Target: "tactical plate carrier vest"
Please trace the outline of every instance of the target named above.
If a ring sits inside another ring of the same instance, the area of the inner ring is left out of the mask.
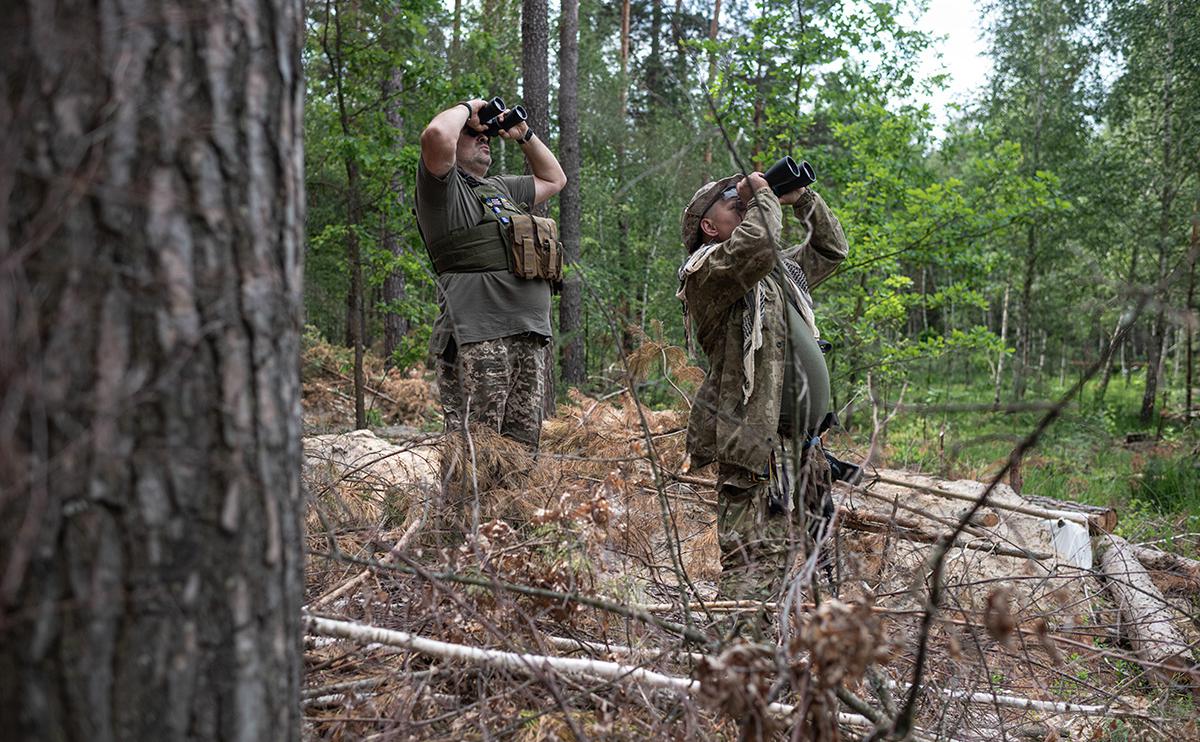
[[[527,214],[492,183],[471,178],[471,189],[483,206],[481,221],[472,227],[451,232],[431,244],[426,243],[436,274],[508,270],[518,277],[528,279],[541,278],[556,284],[561,282],[563,274],[562,246],[554,220]]]

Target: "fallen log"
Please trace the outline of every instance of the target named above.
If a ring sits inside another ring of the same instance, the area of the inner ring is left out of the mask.
[[[1162,551],[1156,548],[1131,544],[1130,548],[1140,563],[1149,570],[1153,570],[1151,577],[1160,588],[1196,590],[1200,590],[1200,561]]]
[[[1063,519],[1090,525],[1089,517],[1085,513],[1071,511],[1013,504],[998,502],[994,496],[989,498],[987,505],[994,509],[1034,516],[1049,520]],[[900,479],[876,475],[873,479],[879,482],[903,487],[950,499],[973,503],[979,500],[979,495],[970,495],[954,492],[939,488],[922,485]]]
[[[890,533],[904,540],[923,543],[936,543],[943,537],[942,533],[924,530],[916,520],[885,516],[861,509],[840,507],[838,516],[842,527],[854,530],[882,533]],[[976,539],[969,541],[957,541],[953,547],[981,551],[995,555],[1038,560],[1051,559],[1051,554],[1030,551],[1001,545],[988,539]]]
[[[1090,528],[1095,532],[1112,533],[1116,526],[1118,521],[1118,514],[1116,510],[1110,507],[1096,506],[1037,495],[1022,495],[1026,500],[1035,505],[1049,509],[1080,513],[1087,516]]]
[[[1193,664],[1188,646],[1172,623],[1173,612],[1128,543],[1120,537],[1109,535],[1101,540],[1106,546],[1101,556],[1101,567],[1120,612],[1123,632],[1128,636],[1136,655],[1151,676],[1169,680],[1175,675],[1186,672]]]

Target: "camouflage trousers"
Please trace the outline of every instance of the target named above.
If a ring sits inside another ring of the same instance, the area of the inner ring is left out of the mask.
[[[438,380],[446,432],[463,430],[464,422],[484,426],[535,451],[539,443],[542,418],[543,378],[546,354],[544,341],[540,336],[529,333],[457,346],[456,353],[444,354],[438,358]]]
[[[722,570],[718,584],[719,592],[724,599],[774,600],[780,596],[794,559],[799,556],[811,554],[814,545],[821,542],[832,515],[832,476],[819,439],[815,439],[812,445],[802,452],[800,467],[796,470],[790,442],[774,454],[766,476],[758,475],[740,467],[722,464],[718,472],[718,532]]]

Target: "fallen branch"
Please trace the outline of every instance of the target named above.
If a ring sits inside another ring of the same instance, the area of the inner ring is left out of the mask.
[[[390,402],[395,405],[401,405],[402,403],[394,398],[376,389],[364,384],[363,389],[367,392],[386,401]],[[343,374],[336,370],[324,365],[320,366],[326,371],[335,375],[347,382],[354,383],[354,379]]]
[[[380,560],[380,564],[389,564],[395,559],[395,555],[404,549],[419,530],[424,527],[430,508],[431,497],[424,497],[422,509],[418,517],[412,521],[402,536],[385,556]],[[317,598],[304,607],[308,610],[312,610],[327,604],[350,592],[365,581],[372,572],[372,568],[368,567],[352,578]]]
[[[569,675],[638,682],[643,685],[690,694],[700,692],[701,683],[697,680],[660,673],[641,667],[600,660],[556,657],[475,647],[439,641],[404,632],[350,622],[305,615],[301,618],[307,631],[315,634],[338,637],[365,643],[376,643],[399,647],[442,659],[478,664],[530,674],[553,672]],[[838,712],[838,723],[863,728],[874,728],[874,724],[864,716]],[[797,708],[792,705],[775,702],[768,705],[767,711],[780,716],[791,715]],[[930,739],[914,734],[913,739]]]
[[[1126,631],[1137,656],[1152,676],[1169,679],[1174,675],[1188,670],[1193,664],[1188,646],[1176,630],[1172,622],[1172,610],[1166,603],[1143,566],[1136,558],[1133,551],[1124,539],[1110,535],[1103,540],[1108,544],[1101,557],[1101,568],[1108,581],[1108,585],[1119,607],[1123,622],[1122,628]],[[1157,672],[1162,667],[1171,668],[1165,672]]]

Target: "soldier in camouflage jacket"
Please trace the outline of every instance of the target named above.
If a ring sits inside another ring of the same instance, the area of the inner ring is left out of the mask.
[[[693,467],[718,463],[718,526],[722,557],[721,592],[731,598],[769,598],[778,593],[795,541],[795,518],[785,517],[788,512],[798,515],[803,504],[819,513],[831,487],[830,472],[811,424],[796,433],[803,463],[798,472],[788,465],[791,440],[781,436],[779,428],[786,365],[796,358],[787,352],[790,331],[786,317],[788,299],[814,341],[819,339],[808,289],[824,280],[847,255],[847,243],[839,222],[818,194],[806,188],[777,198],[758,172],[743,179],[738,175],[704,185],[685,208],[681,236],[690,256],[680,270],[680,290],[690,335],[700,342],[710,367],[693,404],[686,443]],[[801,245],[782,252],[777,242],[782,233],[781,204],[789,205],[808,233]],[[818,372],[823,374],[828,403],[828,375],[822,358]]]

